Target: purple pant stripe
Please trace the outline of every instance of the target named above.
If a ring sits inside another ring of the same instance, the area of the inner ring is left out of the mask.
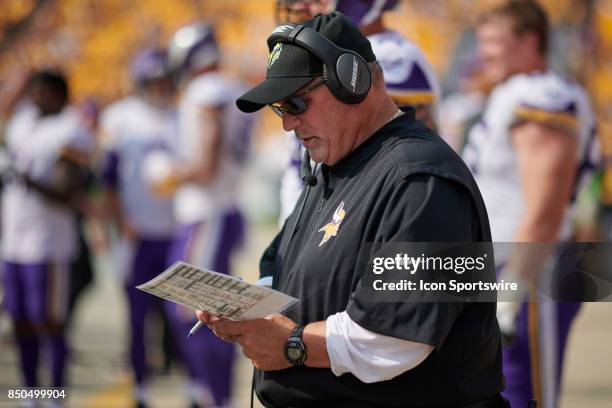
[[[206,326],[187,340],[186,335],[196,321],[191,319],[183,320],[175,315],[182,313],[179,306],[167,303],[169,310],[175,317],[171,319],[171,326],[180,350],[180,354],[191,379],[208,389],[213,396],[215,405],[222,406],[228,402],[231,394],[232,370],[234,358],[234,345],[217,338]]]
[[[4,279],[6,291],[5,306],[10,315],[16,320],[38,325],[44,324],[48,317],[48,308],[47,310],[49,268],[49,264],[18,264],[9,262],[5,262],[4,269]]]
[[[234,355],[234,346],[219,339],[206,327],[187,340],[186,335],[195,322],[193,313],[171,302],[165,302],[165,307],[168,313],[174,335],[184,362],[191,378],[208,389],[214,397],[216,405],[221,405],[228,402],[231,392],[232,370]],[[225,214],[221,221],[222,225],[219,231],[220,237],[210,237],[218,245],[214,250],[214,255],[211,268],[219,273],[230,274],[230,259],[233,252],[242,242],[244,234],[244,222],[241,214],[237,211],[232,211]],[[179,260],[184,260],[188,253],[190,244],[194,239],[193,234],[204,233],[197,224],[186,227],[178,234],[169,258],[169,264]]]
[[[528,331],[527,304],[523,302],[518,319],[517,334],[515,341],[511,344],[503,347],[503,368],[506,384],[503,394],[510,402],[512,407],[524,407],[530,399],[534,398],[533,394]],[[570,328],[573,321],[580,307],[580,303],[570,302],[561,302],[556,304],[554,309],[556,312],[558,321],[557,332],[553,334],[557,342],[556,347],[557,352],[556,361],[558,369],[556,375],[556,389],[560,391],[561,377],[564,359],[564,353]],[[541,401],[540,405],[544,406]]]
[[[162,310],[162,304],[161,299],[150,295],[134,287],[149,280],[161,273],[165,268],[170,242],[161,240],[156,241],[141,239],[138,244],[136,250],[130,278],[126,284],[126,289],[129,307],[130,331],[130,360],[134,373],[134,377],[137,384],[142,384],[145,380],[147,368],[145,354],[145,321],[147,316],[153,309]]]
[[[167,265],[169,266],[178,261],[186,261],[188,257],[189,248],[198,230],[201,226],[201,223],[197,223],[183,226],[179,229],[173,240],[168,254]]]
[[[230,267],[229,265],[231,254],[234,250],[242,245],[244,238],[245,229],[243,216],[237,211],[226,214],[224,218],[224,224],[218,250],[216,253],[213,269],[219,273],[230,274]]]
[[[56,294],[62,292],[61,286],[67,283],[60,274],[68,270],[61,265],[52,266],[46,263],[36,264],[21,264],[5,262],[4,267],[4,282],[6,291],[5,306],[12,318],[16,329],[16,337],[20,355],[20,363],[23,384],[27,386],[38,386],[37,371],[39,363],[40,347],[43,336],[49,349],[52,386],[61,387],[65,385],[64,381],[66,361],[68,352],[65,337],[61,326],[63,322],[60,318],[65,316],[54,313],[63,309],[58,303],[67,299],[53,297],[52,290]],[[47,323],[61,323],[54,332],[46,333],[41,328]]]

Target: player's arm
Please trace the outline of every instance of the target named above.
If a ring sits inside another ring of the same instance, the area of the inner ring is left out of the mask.
[[[519,172],[525,206],[525,212],[518,227],[515,238],[516,242],[551,242],[556,241],[576,176],[577,137],[568,130],[534,122],[527,122],[514,127],[512,131],[512,142],[517,155]]]
[[[514,242],[541,243],[537,245],[520,245],[515,250],[520,252],[509,258],[505,270],[512,274],[534,279],[534,274],[541,269],[546,259],[554,248],[570,197],[576,174],[576,161],[577,139],[571,130],[531,121],[527,121],[512,128],[511,140],[516,152],[525,210],[515,233]]]
[[[191,165],[185,172],[180,174],[181,181],[186,182],[193,182],[207,184],[214,180],[218,172],[219,168],[222,145],[223,124],[222,107],[206,107],[201,110],[200,115],[200,142],[201,149],[199,161]]]
[[[26,175],[23,176],[27,186],[37,191],[51,201],[57,204],[69,207],[82,213],[87,212],[87,203],[86,196],[87,190],[92,178],[92,174],[88,166],[88,158],[86,154],[70,148],[65,148],[61,153],[59,158],[52,169],[51,184],[43,184],[33,179]]]
[[[516,332],[516,320],[520,305],[517,301],[522,299],[526,292],[530,282],[534,282],[546,261],[553,251],[576,176],[576,165],[577,139],[572,129],[531,121],[523,121],[512,128],[511,141],[516,152],[525,210],[515,234],[514,241],[533,243],[516,246],[501,273],[500,278],[507,280],[519,279],[524,283],[516,294],[515,302],[498,302],[497,315],[500,328],[506,339],[512,339]]]
[[[119,185],[120,181],[119,176],[119,163],[121,159],[120,154],[116,151],[110,149],[105,152],[101,175],[104,191],[103,199],[105,212],[104,217],[115,224],[116,227],[123,237],[130,239],[137,235],[129,223],[122,209],[120,200]]]
[[[124,238],[131,239],[135,237],[136,233],[128,221],[122,209],[120,201],[120,195],[117,189],[112,186],[106,186],[105,188],[104,201],[107,212],[106,216],[112,220],[116,225]]]
[[[511,142],[515,150],[516,154],[525,210],[517,228],[514,238],[514,242],[540,243],[527,245],[517,245],[504,267],[501,277],[509,279],[519,279],[526,283],[534,280],[554,248],[570,196],[575,177],[577,141],[574,133],[569,129],[533,121],[524,121],[513,127],[511,134]],[[516,311],[504,314],[505,308],[517,308],[519,303],[498,305],[498,319],[503,332],[512,337],[515,329],[514,322]],[[528,289],[525,284],[521,293]]]

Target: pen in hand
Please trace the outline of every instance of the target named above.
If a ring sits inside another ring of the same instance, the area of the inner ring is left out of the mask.
[[[204,325],[204,322],[200,320],[198,320],[198,321],[191,329],[188,334],[187,338],[191,337],[194,334]]]

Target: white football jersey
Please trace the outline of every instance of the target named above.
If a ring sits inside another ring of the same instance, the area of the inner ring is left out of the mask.
[[[137,96],[129,96],[114,103],[105,109],[101,116],[100,126],[105,138],[105,146],[106,160],[104,174],[107,182],[116,183],[123,213],[129,223],[141,237],[153,239],[166,239],[172,236],[175,227],[172,198],[155,195],[149,173],[159,169],[148,170],[152,161],[161,154],[170,158],[174,156],[178,136],[176,111],[172,108],[161,108],[153,106]]]
[[[77,222],[74,211],[51,201],[19,180],[12,180],[5,185],[2,196],[2,238],[3,259],[10,262],[20,263],[69,262],[76,257],[78,246]],[[24,102],[8,122],[6,130],[6,147],[11,159],[11,163],[15,170],[44,185],[52,182],[53,169],[64,148],[69,148],[89,155],[93,147],[93,137],[82,124],[78,112],[73,108],[67,107],[58,114],[45,117],[41,117],[37,108],[31,104]]]
[[[522,121],[534,121],[550,124],[564,128],[573,133],[578,140],[578,147],[574,163],[567,163],[577,167],[577,175],[572,197],[568,205],[560,231],[559,240],[568,239],[572,233],[572,220],[575,194],[598,162],[598,146],[596,137],[595,118],[585,91],[579,85],[552,72],[548,71],[523,74],[517,74],[495,87],[489,98],[481,121],[471,129],[466,147],[463,152],[463,157],[473,173],[484,199],[489,216],[493,240],[499,242],[513,242],[518,225],[525,210],[521,189],[521,185],[516,154],[511,143],[511,127]]]
[[[238,182],[249,152],[253,125],[253,116],[239,111],[234,102],[246,90],[242,84],[217,72],[209,72],[196,77],[187,85],[179,105],[179,157],[187,165],[196,163],[201,160],[203,136],[201,114],[202,110],[208,107],[222,109],[222,145],[218,171],[215,178],[210,184],[204,185],[193,183],[183,185],[177,193],[175,204],[175,213],[178,221],[183,224],[189,224],[217,216],[228,209],[236,206]]]
[[[431,115],[434,123],[438,124],[437,104],[440,99],[441,89],[435,72],[423,53],[417,46],[395,31],[387,30],[367,37],[370,42],[374,53],[383,71],[386,89],[398,105],[409,105],[413,106],[426,105],[432,105]],[[291,213],[301,193],[303,185],[300,175],[300,165],[304,151],[300,141],[295,136],[293,132],[288,132],[287,141],[290,157],[290,161],[281,181],[281,210],[280,219],[281,225]]]

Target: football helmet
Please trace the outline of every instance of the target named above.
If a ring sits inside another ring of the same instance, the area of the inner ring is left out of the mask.
[[[152,48],[138,53],[133,59],[130,70],[133,82],[140,88],[144,87],[153,81],[166,77],[170,75],[170,67],[169,67],[167,54],[163,49]]]
[[[169,47],[169,58],[171,67],[178,72],[184,73],[196,71],[211,65],[219,61],[220,57],[220,50],[212,26],[202,22],[197,22],[182,27],[175,32],[171,39]]]

